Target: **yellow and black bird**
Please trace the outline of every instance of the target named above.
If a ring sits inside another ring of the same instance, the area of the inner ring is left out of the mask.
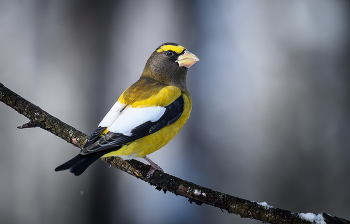
[[[129,159],[139,157],[143,157],[151,164],[151,168],[147,176],[148,178],[156,170],[163,171],[160,167],[148,158],[147,155],[161,148],[174,138],[189,118],[192,106],[191,97],[186,84],[187,69],[199,60],[195,55],[191,53],[182,46],[174,43],[164,43],[153,52],[147,62],[139,80],[125,90],[100,123],[97,128],[91,135],[79,154],[72,159],[56,168],[55,171],[59,171],[68,169],[77,176],[84,172],[91,164],[99,158],[104,157],[118,156],[124,159]]]

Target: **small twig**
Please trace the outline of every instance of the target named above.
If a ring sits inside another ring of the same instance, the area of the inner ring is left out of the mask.
[[[35,127],[39,127],[51,133],[80,148],[84,145],[88,137],[88,136],[56,118],[46,112],[39,107],[31,103],[7,88],[0,82],[0,101],[1,101],[29,119],[30,121],[23,125],[18,127],[19,129]]]
[[[204,203],[227,211],[234,214],[239,214],[241,217],[255,219],[265,222],[272,223],[321,223],[322,220],[328,223],[350,224],[347,220],[331,216],[324,213],[320,214],[317,219],[307,221],[299,214],[269,206],[265,203],[259,203],[243,199],[212,190],[181,179],[171,175],[157,171],[148,179],[146,177],[150,167],[136,160],[125,161],[118,157],[102,158],[102,160],[119,169],[137,178],[147,182],[155,186],[157,190],[163,190],[164,193],[168,191],[188,198],[190,202],[194,202],[199,205]],[[77,147],[81,148],[84,144],[88,136],[56,118],[46,112],[13,92],[0,83],[0,100],[21,114],[30,119],[29,122],[19,127],[20,129],[32,127],[39,127],[52,133]]]
[[[16,128],[20,129],[29,128],[41,127],[41,123],[39,122],[33,121],[29,121],[29,122],[22,125],[23,126],[19,126]]]

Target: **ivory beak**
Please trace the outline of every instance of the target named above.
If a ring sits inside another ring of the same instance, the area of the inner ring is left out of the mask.
[[[198,57],[190,52],[186,50],[185,50],[184,54],[181,54],[176,61],[179,65],[180,67],[184,66],[183,67],[189,68],[195,63],[199,61]]]

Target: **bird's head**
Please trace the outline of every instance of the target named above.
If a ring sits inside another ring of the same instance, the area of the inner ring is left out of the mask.
[[[182,46],[175,43],[168,43],[163,44],[156,49],[151,55],[147,62],[144,70],[142,75],[145,76],[150,77],[164,83],[169,84],[175,85],[179,84],[181,85],[185,85],[186,74],[188,69],[195,63],[199,61],[198,57],[193,54],[186,49]]]

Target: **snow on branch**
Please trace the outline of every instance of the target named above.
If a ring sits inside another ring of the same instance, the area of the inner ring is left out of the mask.
[[[206,188],[171,175],[157,171],[147,180],[146,176],[149,170],[150,166],[136,160],[125,161],[118,157],[110,157],[101,159],[111,165],[127,173],[156,187],[157,190],[163,190],[164,193],[168,191],[180,196],[188,198],[191,203],[193,202],[198,205],[205,204],[219,208],[233,214],[237,214],[244,218],[249,218],[259,220],[265,223],[312,223],[323,224],[325,223],[350,224],[350,222],[344,219],[336,217],[323,213],[316,215],[312,213],[293,213],[289,211],[273,207],[264,202],[256,202],[243,199]],[[19,129],[37,127],[41,128],[48,131],[66,141],[79,148],[83,146],[88,137],[87,135],[79,131],[49,114],[37,106],[31,103],[10,90],[0,83],[0,101],[4,103],[29,119],[29,122],[19,127]]]

